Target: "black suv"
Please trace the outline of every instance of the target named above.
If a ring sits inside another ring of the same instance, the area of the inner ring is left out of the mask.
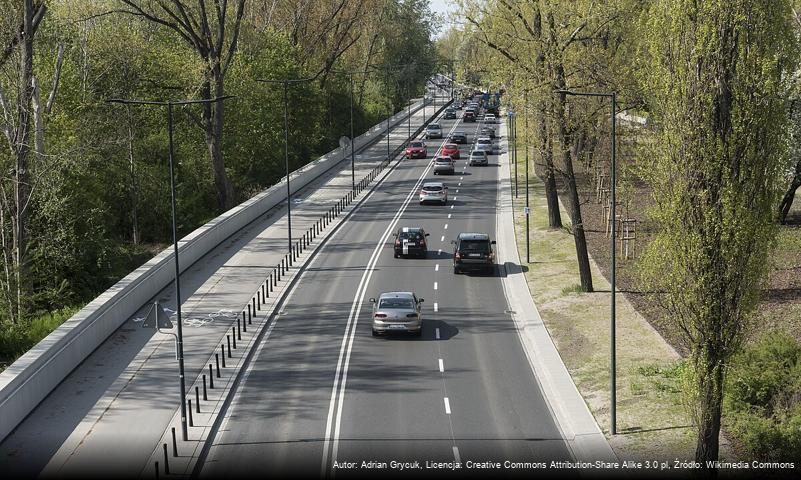
[[[489,235],[481,233],[460,233],[455,240],[451,242],[455,245],[453,260],[453,266],[454,274],[458,274],[468,270],[478,270],[490,274],[494,272],[494,254],[492,246],[497,242],[489,240]]]
[[[417,255],[423,258],[427,257],[427,245],[426,238],[429,234],[425,233],[424,229],[417,227],[403,227],[394,234],[395,238],[394,245],[394,257]]]

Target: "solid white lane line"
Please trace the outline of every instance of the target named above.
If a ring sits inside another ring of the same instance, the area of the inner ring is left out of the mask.
[[[461,463],[461,461],[459,451],[457,446],[453,446],[453,449],[454,459],[456,463]]]
[[[441,242],[445,240],[444,234],[441,238]]]
[[[438,288],[438,282],[434,282],[434,290],[437,290]]]
[[[445,413],[449,415],[451,414],[451,410],[449,401],[448,397],[444,397],[445,411]]]
[[[433,306],[434,312],[438,312],[438,303],[436,302],[434,302]]]
[[[440,358],[439,361],[439,371],[443,373],[444,373],[444,364],[443,359]]]
[[[437,328],[435,330],[435,337],[438,341],[440,338],[440,330],[441,329]]]
[[[444,225],[444,229],[447,229],[448,228],[448,224],[447,223]]]
[[[438,271],[439,269],[439,264],[436,264],[435,267],[435,271]]]

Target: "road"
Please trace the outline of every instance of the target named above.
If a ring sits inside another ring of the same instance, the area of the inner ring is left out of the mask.
[[[452,273],[451,241],[459,232],[484,232],[495,238],[499,169],[498,155],[492,155],[488,167],[468,167],[464,158],[470,146],[463,144],[455,176],[436,178],[430,167],[430,156],[444,141],[430,140],[428,160],[403,160],[379,185],[316,256],[285,303],[268,339],[262,344],[250,365],[202,466],[201,476],[270,474],[359,476],[377,473],[356,468],[364,461],[386,462],[396,461],[444,462],[443,473],[456,462],[569,460],[571,456],[530,366],[513,323],[501,283],[505,267],[499,266],[493,276]],[[423,337],[372,338],[370,328],[371,298],[383,292],[409,290],[424,298]],[[401,226],[422,226],[429,234],[429,253],[426,259],[393,258],[391,234]],[[443,180],[450,188],[450,202],[447,206],[417,204],[416,194],[422,180]],[[480,124],[463,124],[458,120],[440,120],[445,132],[461,128],[473,142]],[[424,467],[416,473],[430,474]]]

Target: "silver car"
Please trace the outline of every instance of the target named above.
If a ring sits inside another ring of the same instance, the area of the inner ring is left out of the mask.
[[[436,175],[446,174],[450,175],[454,174],[455,170],[455,163],[452,157],[448,156],[436,156],[433,161],[433,173]]]
[[[373,298],[369,299],[373,305],[373,312],[372,335],[377,336],[383,334],[399,332],[410,333],[418,336],[422,335],[422,320],[421,307],[424,299],[418,299],[413,292],[387,292],[381,294],[378,299]]]
[[[443,205],[447,204],[448,198],[448,187],[441,182],[427,182],[423,184],[419,194],[419,202],[421,205],[426,202],[434,202],[442,203]]]
[[[426,138],[431,139],[442,138],[442,131],[441,126],[437,123],[430,123],[426,128]]]
[[[469,156],[468,164],[472,166],[475,165],[488,165],[488,157],[486,152],[481,150],[473,150]]]
[[[474,150],[483,151],[488,155],[493,154],[493,147],[492,140],[487,137],[478,138],[474,147]]]

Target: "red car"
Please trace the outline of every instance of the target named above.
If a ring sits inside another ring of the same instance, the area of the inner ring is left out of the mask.
[[[454,159],[460,159],[460,151],[458,145],[454,143],[447,143],[442,146],[441,154],[444,156],[449,156]]]
[[[412,141],[409,145],[405,150],[405,154],[406,158],[427,158],[427,148],[425,143],[420,141]]]
[[[476,121],[476,117],[474,112],[470,110],[468,110],[463,114],[462,121],[465,122],[474,122]]]

